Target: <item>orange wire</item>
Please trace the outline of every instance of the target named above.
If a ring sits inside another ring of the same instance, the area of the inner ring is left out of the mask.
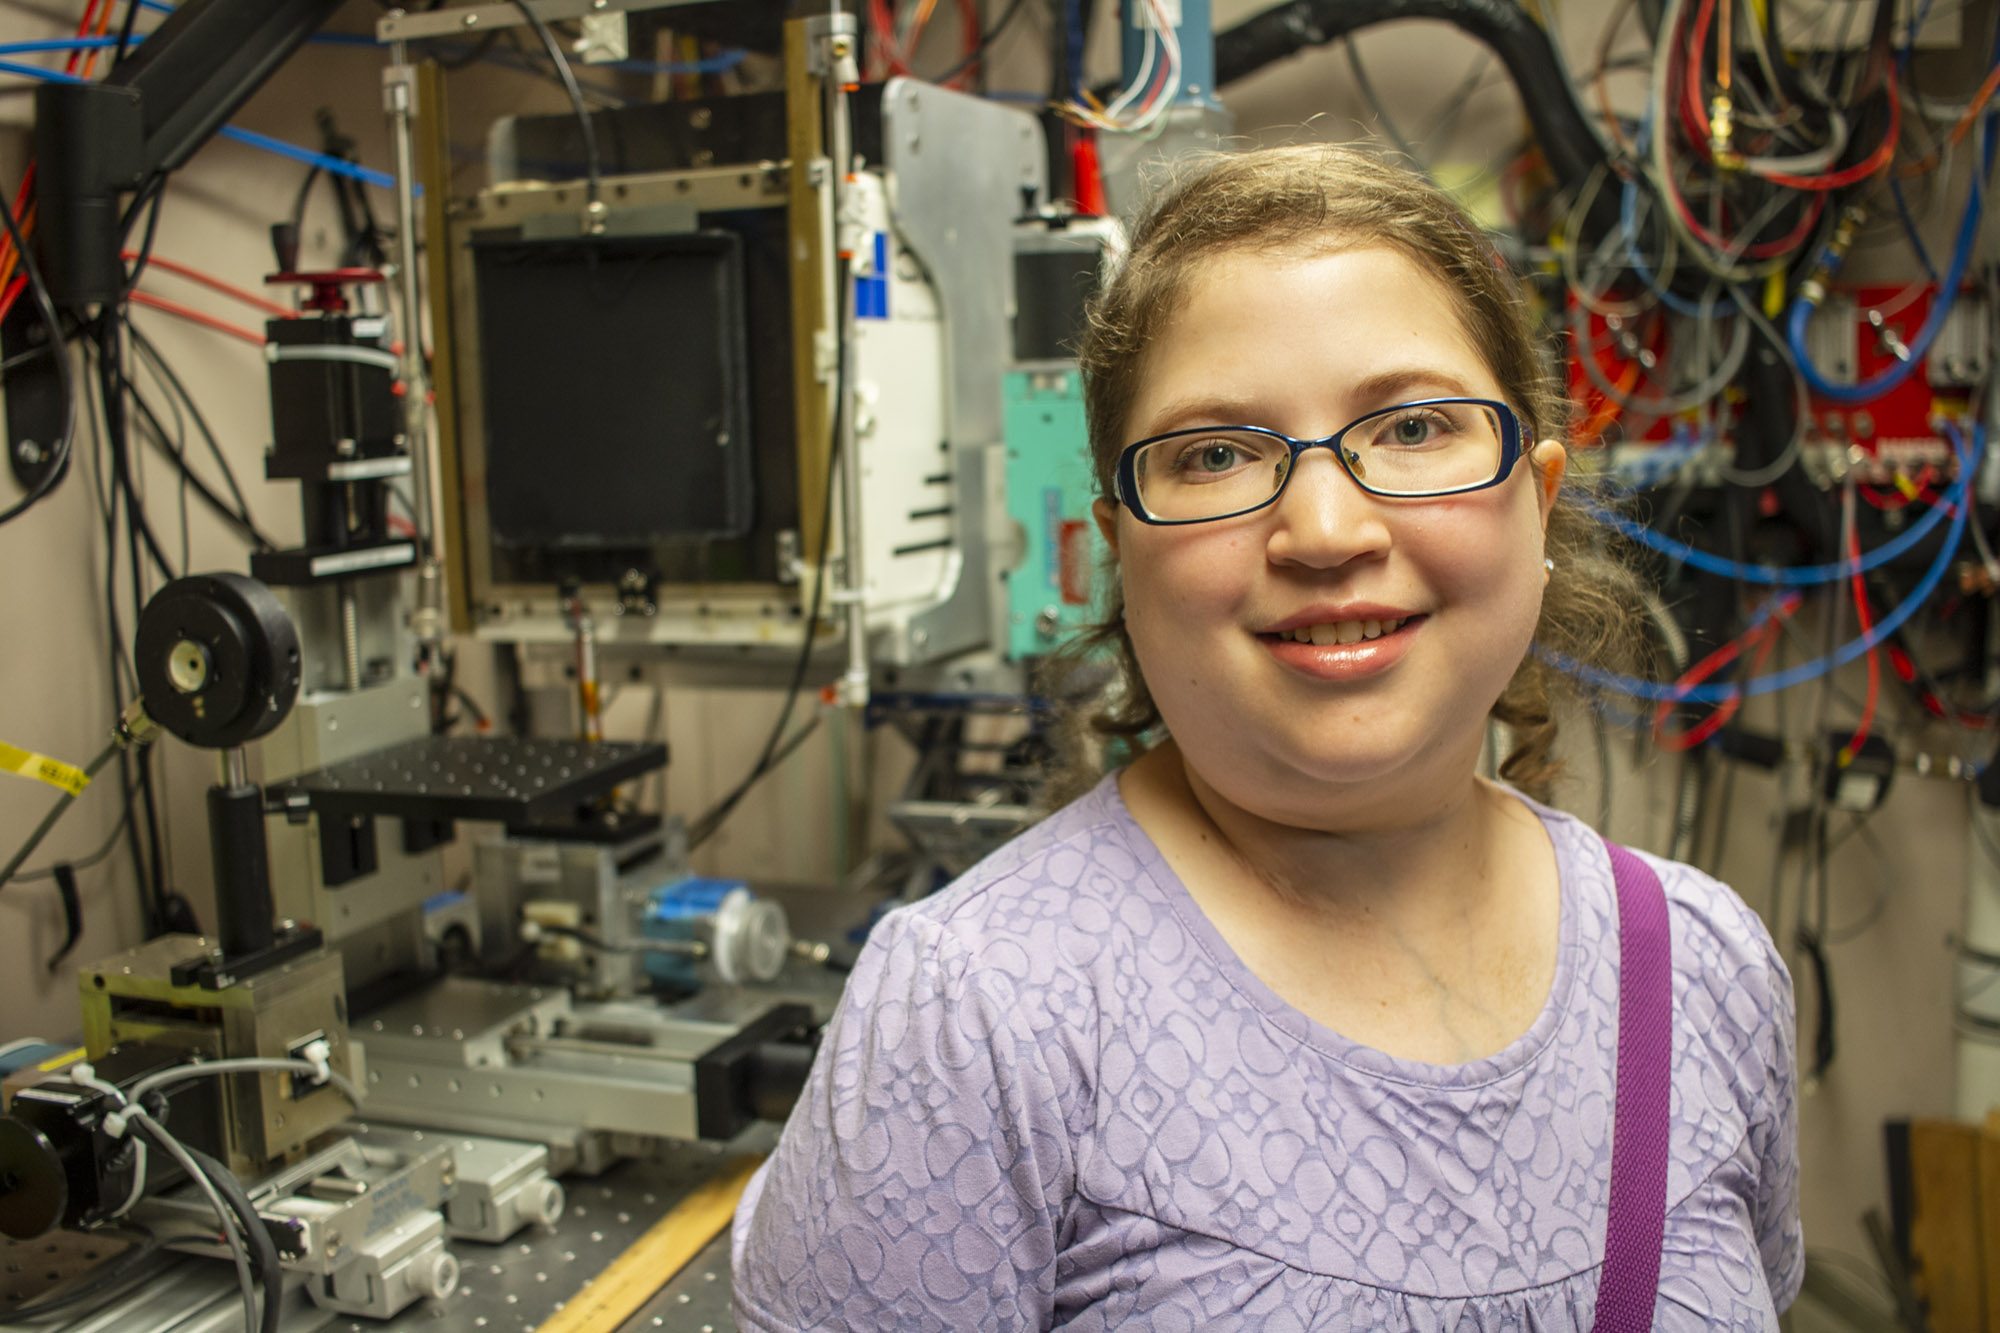
[[[35,163],[31,161],[28,165],[14,199],[13,210],[21,229],[24,240],[31,235],[34,218],[34,207],[27,202],[35,179]],[[4,288],[13,275],[17,257],[10,236],[0,235],[0,290]]]
[[[1959,119],[1948,137],[1948,146],[1955,146],[1960,143],[1973,126],[1982,110],[2000,88],[2000,65],[1996,65],[1978,89],[1964,114]],[[1942,148],[1897,169],[1898,176],[1905,178],[1916,176],[1935,169],[1941,160]]]
[[[148,258],[148,267],[188,279],[241,302],[275,318],[292,318],[297,312],[292,309],[214,276],[173,260],[156,255]],[[137,260],[136,252],[124,251],[120,257],[129,263]]]
[[[1588,447],[1596,443],[1604,430],[1622,414],[1623,407],[1616,396],[1604,395],[1599,405],[1577,430],[1575,443],[1580,447]],[[1638,380],[1640,365],[1636,360],[1628,360],[1615,385],[1620,394],[1629,393]]]
[[[98,6],[98,0],[88,0],[75,34],[79,37],[86,37],[90,35]],[[83,57],[83,49],[70,50],[65,65],[65,73],[75,74]]]
[[[259,347],[266,346],[266,338],[261,333],[215,317],[185,305],[141,291],[134,291],[130,297],[132,302],[196,323]]]
[[[98,19],[94,34],[100,38],[107,35],[115,6],[115,0],[104,0]],[[88,81],[94,76],[95,63],[99,53],[99,49],[93,49],[86,53],[81,76]]]

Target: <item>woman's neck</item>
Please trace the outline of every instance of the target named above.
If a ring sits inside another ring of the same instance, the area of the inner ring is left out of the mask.
[[[1554,979],[1560,921],[1559,875],[1551,842],[1532,809],[1472,775],[1469,761],[1460,786],[1433,785],[1421,810],[1406,794],[1404,818],[1304,828],[1253,814],[1220,795],[1169,745],[1144,757],[1126,772],[1119,787],[1129,809],[1197,904],[1245,966],[1287,1003],[1327,1027],[1388,1054],[1435,1064],[1456,1064],[1496,1053],[1527,1031],[1545,1005]]]
[[[1142,803],[1172,817],[1185,853],[1227,859],[1290,907],[1334,925],[1418,928],[1446,916],[1461,921],[1497,881],[1496,867],[1517,854],[1522,827],[1538,823],[1526,807],[1479,781],[1469,768],[1457,784],[1430,784],[1421,803],[1405,802],[1394,813],[1345,822],[1332,818],[1307,827],[1272,819],[1237,804],[1204,779],[1170,740],[1137,762],[1131,771]]]

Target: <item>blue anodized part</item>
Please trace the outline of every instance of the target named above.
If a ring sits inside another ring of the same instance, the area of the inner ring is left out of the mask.
[[[652,891],[641,917],[641,936],[661,941],[702,942],[726,897],[732,892],[748,890],[745,881],[691,876],[675,880]],[[645,972],[658,984],[691,991],[699,988],[695,958],[684,955],[649,952],[643,958]]]

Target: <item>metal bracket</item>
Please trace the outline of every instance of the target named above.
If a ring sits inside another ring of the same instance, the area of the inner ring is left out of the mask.
[[[414,14],[396,10],[377,21],[376,38],[382,44],[525,26],[528,21],[517,6],[508,2],[454,7]],[[700,0],[529,0],[529,8],[546,23],[609,14],[635,12],[698,2]]]
[[[843,13],[810,16],[805,21],[805,33],[808,43],[807,66],[809,73],[816,78],[825,77],[834,66],[829,40],[837,36],[856,37],[859,31],[857,16]]]

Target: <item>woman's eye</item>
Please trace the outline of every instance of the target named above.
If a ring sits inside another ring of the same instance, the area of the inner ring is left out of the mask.
[[[1219,442],[1210,444],[1201,449],[1196,461],[1199,468],[1204,471],[1217,472],[1227,471],[1238,464],[1238,455],[1234,446]]]
[[[1426,413],[1397,417],[1388,422],[1386,428],[1377,438],[1377,443],[1393,447],[1412,448],[1434,444],[1451,431],[1451,423]]]

